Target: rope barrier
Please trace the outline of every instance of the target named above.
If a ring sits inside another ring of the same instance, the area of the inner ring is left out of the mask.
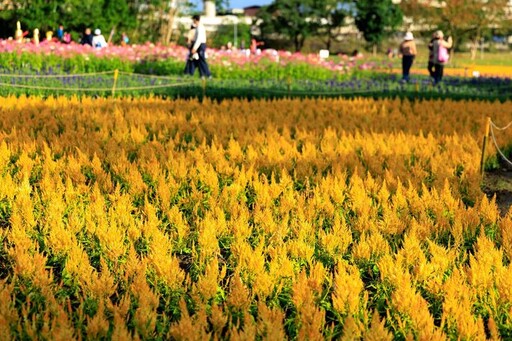
[[[501,130],[505,130],[512,126],[512,122],[510,122],[507,126],[503,127],[497,127],[491,120],[490,122],[490,133],[496,148],[498,152],[505,162],[512,166],[512,161],[508,159],[499,147],[495,136],[494,129]]]
[[[6,87],[37,90],[53,91],[94,92],[110,92],[114,95],[116,91],[120,92],[169,88],[190,85],[199,85],[200,79],[191,79],[183,82],[184,77],[174,76],[164,76],[133,73],[115,70],[110,71],[76,74],[42,75],[0,74],[0,79],[9,77],[15,79],[10,83],[5,82],[0,82],[0,87]],[[264,86],[247,86],[247,90],[254,90],[260,93],[276,94],[325,96],[348,95],[356,95],[373,94],[383,92],[393,92],[414,91],[414,89],[410,89],[402,87],[390,87],[379,84],[375,87],[371,89],[364,89],[364,85],[353,88],[344,88],[327,90],[321,90],[293,89],[292,84],[289,78],[286,83],[281,84],[281,90],[278,83],[276,88],[266,88]],[[16,84],[16,79],[55,79],[58,81],[70,78],[79,78],[70,85],[74,87],[42,85],[33,84]],[[102,80],[106,88],[89,88],[80,86],[81,81],[86,81],[85,77],[92,77],[102,75],[113,75],[112,82],[107,82],[109,78]],[[154,83],[165,81],[174,81],[174,83],[166,84],[154,84],[119,87],[118,79],[122,79],[125,83],[126,77],[133,78],[142,78],[146,80],[150,80]],[[206,84],[210,82],[216,86],[208,89],[211,91],[222,90],[222,81],[229,82],[234,80],[220,80],[214,79],[209,81],[203,80],[203,95],[206,95]],[[423,89],[422,86],[421,92],[435,93],[442,90],[437,89]],[[419,84],[415,84],[415,93],[420,91]],[[303,82],[297,81],[293,83],[302,84]]]
[[[153,78],[161,79],[165,79],[176,80],[181,79],[184,77],[174,76],[156,75],[144,74],[128,72],[123,71],[119,71],[119,75],[138,76],[136,77],[146,78],[150,78],[155,79]]]
[[[27,74],[6,74],[0,73],[0,77],[21,78],[35,78],[33,79],[42,78],[63,78],[82,77],[93,76],[110,74],[114,74],[115,71],[105,71],[101,72],[86,73],[76,74],[59,74],[43,75],[39,75],[33,74],[35,75]]]
[[[74,92],[83,91],[105,91],[112,92],[112,88],[82,88],[60,87],[50,87],[30,85],[17,84],[1,83],[0,81],[0,86],[5,86],[19,88],[23,88],[37,90],[44,90],[67,91],[76,91]],[[197,81],[193,82],[186,82],[170,84],[164,84],[145,86],[123,87],[122,88],[116,87],[114,91],[121,91],[144,90],[149,90],[157,88],[168,88],[181,86],[186,85],[191,85],[198,82]]]
[[[134,86],[120,87],[108,85],[109,86],[104,88],[70,87],[48,86],[8,83],[0,82],[0,86],[25,89],[54,91],[91,92],[117,92],[143,90],[162,89],[190,85],[199,85],[200,80],[196,79],[190,79],[192,80],[169,84],[158,84],[138,86]],[[47,75],[29,75],[7,74],[0,74],[0,78],[5,77],[30,79],[53,78],[62,78],[83,77],[113,74],[112,82],[116,82],[115,75],[121,76],[140,77],[148,79],[169,80],[180,80],[183,78],[177,77],[141,74],[122,71],[106,71],[93,73],[79,74]],[[324,95],[328,96],[337,95],[341,95],[364,94],[373,93],[377,90],[350,90],[344,89],[340,91],[307,90],[289,89],[279,89],[261,88],[257,90],[266,93],[284,94],[315,95]],[[205,81],[202,81],[205,88]]]
[[[186,85],[191,85],[199,82],[195,81],[193,82],[186,82],[170,84],[165,84],[146,86],[136,86],[132,87],[116,88],[116,91],[121,91],[140,90],[149,90],[157,88],[168,88],[181,86]]]
[[[495,123],[491,121],[492,122],[490,122],[493,127],[498,130],[505,130],[512,126],[512,122],[510,122],[507,126],[503,127],[498,127]]]
[[[180,79],[175,77],[148,75],[125,72],[120,72],[115,70],[113,71],[95,72],[91,73],[73,74],[49,75],[42,75],[0,74],[0,80],[3,76],[4,78],[25,79],[55,79],[92,77],[96,76],[113,74],[112,85],[108,84],[105,88],[91,87],[72,87],[50,86],[27,84],[21,84],[0,82],[0,86],[5,87],[25,89],[51,91],[92,92],[110,92],[114,95],[116,91],[121,92],[125,91],[148,90],[177,87],[181,86],[197,84],[198,80],[192,80],[184,82],[165,84],[158,84],[135,86],[117,87],[117,82],[119,75],[135,77],[141,77],[149,79],[172,80]]]
[[[113,90],[110,88],[81,88],[59,87],[46,87],[44,86],[26,85],[3,83],[0,82],[0,86],[4,86],[17,88],[21,88],[37,90],[44,90],[65,91],[76,91],[74,92],[83,91],[107,91],[111,92]]]

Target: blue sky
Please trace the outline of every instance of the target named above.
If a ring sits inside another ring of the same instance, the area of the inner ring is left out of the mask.
[[[261,5],[259,6],[271,4],[272,0],[230,0],[230,8],[242,8],[254,5],[259,5]],[[198,0],[193,1],[198,4],[198,9],[202,11],[202,1]]]
[[[230,7],[233,8],[243,8],[248,6],[257,5],[267,5],[271,3],[273,1],[269,0],[230,0]]]

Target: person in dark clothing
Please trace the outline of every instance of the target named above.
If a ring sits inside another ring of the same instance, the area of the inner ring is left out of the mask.
[[[417,53],[416,45],[414,41],[414,37],[411,32],[407,32],[404,38],[404,40],[400,45],[399,51],[402,56],[402,82],[408,82],[409,78],[410,70],[414,61],[414,59]]]
[[[192,51],[195,42],[194,40],[196,33],[196,26],[193,24],[190,29],[187,38],[187,46],[189,50],[189,54],[188,54],[186,63],[184,73],[188,75],[194,75],[196,66],[196,60],[198,60],[198,53],[193,54]]]
[[[444,71],[444,67],[448,61],[449,56],[447,50],[453,47],[453,41],[450,35],[447,40],[444,40],[444,35],[442,31],[436,31],[436,38],[433,42],[433,46],[432,61],[434,65],[434,72],[433,76],[434,80],[434,85],[439,84],[442,80]]]
[[[193,15],[193,22],[196,27],[196,30],[194,39],[194,43],[191,50],[192,55],[193,59],[197,58],[195,61],[196,65],[199,69],[200,76],[203,78],[211,78],[211,73],[209,67],[206,60],[206,31],[204,25],[200,21],[200,15]],[[197,57],[195,56],[197,52]]]
[[[90,28],[86,28],[84,33],[80,41],[80,44],[84,45],[88,45],[92,46],[93,36]]]

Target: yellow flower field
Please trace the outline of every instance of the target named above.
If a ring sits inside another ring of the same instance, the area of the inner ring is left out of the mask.
[[[512,77],[512,66],[498,65],[483,65],[470,64],[456,67],[446,67],[444,71],[444,75],[448,76],[461,77],[473,77],[476,75],[484,77]],[[414,74],[425,75],[429,75],[426,65],[423,68],[421,64],[415,68],[410,71]],[[395,68],[394,73],[401,73],[401,70]]]
[[[481,193],[479,165],[487,115],[499,126],[505,126],[512,116],[512,103],[353,99],[288,99],[272,101],[212,101],[144,99],[40,98],[0,98],[0,239],[0,339],[69,340],[73,339],[280,340],[358,339],[373,340],[410,339],[426,340],[512,338],[512,212],[501,217],[495,202]],[[503,147],[510,146],[511,128],[496,136]]]

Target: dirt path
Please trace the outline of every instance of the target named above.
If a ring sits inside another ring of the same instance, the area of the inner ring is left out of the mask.
[[[500,210],[501,215],[505,215],[509,210],[512,205],[512,171],[503,169],[504,170],[489,172],[485,173],[483,186],[483,190],[491,199],[494,194],[496,194],[496,201]]]

